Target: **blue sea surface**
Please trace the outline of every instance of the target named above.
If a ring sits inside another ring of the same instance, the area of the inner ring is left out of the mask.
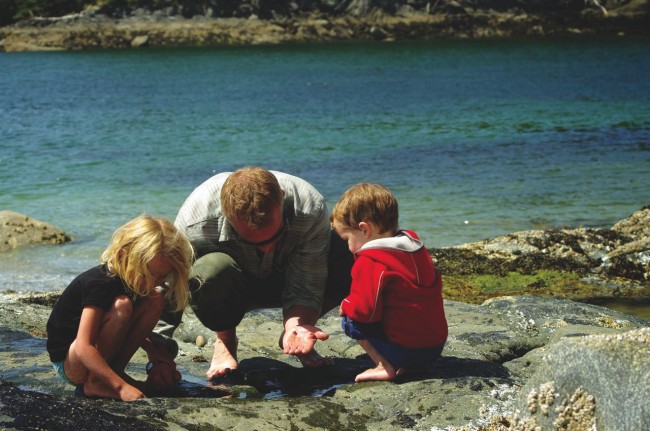
[[[391,188],[400,201],[401,227],[417,230],[428,247],[442,247],[475,241],[519,230],[558,227],[609,227],[650,202],[650,46],[646,40],[622,39],[456,41],[230,47],[207,49],[168,49],[0,54],[0,206],[51,223],[73,235],[74,241],[62,246],[40,246],[0,254],[0,283],[5,290],[44,291],[63,289],[74,276],[95,263],[115,228],[144,211],[172,219],[192,189],[214,174],[247,165],[258,165],[304,177],[322,192],[331,206],[346,188],[361,181],[381,182]]]

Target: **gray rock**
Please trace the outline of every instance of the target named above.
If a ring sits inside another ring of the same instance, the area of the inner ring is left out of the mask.
[[[49,224],[15,212],[14,211],[0,211],[0,252],[6,252],[19,247],[36,244],[60,244],[71,240],[70,236],[63,231]]]
[[[650,237],[650,206],[647,206],[638,211],[637,211],[627,218],[616,223],[611,229],[615,231],[639,240],[641,239]]]
[[[594,394],[596,406],[595,420],[614,417],[614,396],[601,398],[599,390],[611,380],[612,387],[627,382],[630,391],[646,389],[647,380],[638,381],[643,362],[633,362],[647,354],[647,345],[627,344],[624,350],[619,343],[599,341],[625,339],[650,324],[634,317],[595,306],[562,300],[520,297],[503,297],[478,305],[447,301],[445,305],[451,333],[442,358],[426,373],[401,377],[397,382],[353,383],[354,376],[372,364],[357,344],[342,333],[339,318],[334,314],[327,314],[318,325],[330,334],[330,339],[317,345],[320,353],[334,358],[334,366],[315,370],[302,368],[294,358],[282,354],[277,345],[281,324],[281,310],[264,310],[248,313],[238,330],[240,370],[210,385],[205,379],[213,346],[213,335],[201,325],[189,310],[176,334],[180,347],[177,364],[184,377],[178,387],[164,393],[151,393],[149,399],[128,403],[70,398],[74,389],[59,381],[52,371],[45,349],[44,329],[54,296],[26,297],[8,294],[0,297],[0,373],[4,382],[0,387],[0,427],[20,429],[19,423],[47,424],[64,428],[72,415],[86,415],[91,422],[80,422],[78,429],[94,429],[89,425],[113,418],[116,425],[136,429],[222,429],[245,430],[258,429],[307,430],[330,429],[363,430],[436,430],[480,426],[505,415],[512,422],[532,419],[515,413],[523,410],[527,396],[553,377],[556,407],[571,399],[580,385],[589,395],[575,395],[584,405]],[[144,379],[145,354],[138,352],[127,370],[134,378]],[[203,348],[196,345],[198,335],[209,341]],[[573,359],[562,355],[569,347],[574,352]],[[563,383],[562,372],[576,380]],[[607,361],[622,362],[614,368],[608,368]]]
[[[141,36],[136,36],[131,42],[131,47],[136,48],[142,47],[146,47],[148,45],[149,37],[148,35],[139,35]]]
[[[589,430],[594,429],[634,431],[650,429],[650,405],[647,398],[650,393],[650,328],[642,328],[619,334],[602,334],[562,339],[551,348],[532,377],[523,389],[518,404],[523,413],[518,422],[530,426],[538,426],[542,429],[572,429]]]

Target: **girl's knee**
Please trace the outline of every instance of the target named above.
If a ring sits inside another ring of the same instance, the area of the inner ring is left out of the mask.
[[[158,314],[161,314],[165,307],[166,302],[165,297],[161,292],[157,291],[150,295],[147,299],[149,306],[152,310]]]
[[[117,297],[108,313],[107,317],[111,318],[115,318],[126,321],[130,320],[133,313],[133,303],[126,295],[122,295]]]
[[[157,321],[160,317],[165,307],[166,302],[164,295],[160,292],[157,291],[146,297],[141,299],[138,303],[135,308],[135,312],[137,316],[145,315],[148,316],[152,316]]]

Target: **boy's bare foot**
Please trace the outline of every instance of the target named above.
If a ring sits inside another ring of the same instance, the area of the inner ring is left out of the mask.
[[[404,374],[405,370],[400,369],[396,372],[391,368],[390,369],[384,368],[381,364],[376,367],[363,372],[356,376],[355,382],[374,381],[390,381],[394,380],[398,376]]]
[[[218,335],[215,339],[214,351],[210,367],[207,373],[208,380],[221,377],[238,368],[237,353],[238,340],[236,335],[233,337],[227,337],[223,342]]]

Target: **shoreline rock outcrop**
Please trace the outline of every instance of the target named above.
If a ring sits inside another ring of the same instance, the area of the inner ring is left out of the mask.
[[[650,206],[645,206],[628,217],[618,222],[611,228],[589,228],[538,230],[521,231],[476,242],[447,248],[429,250],[444,272],[455,274],[492,274],[501,275],[513,271],[528,273],[545,269],[574,272],[584,277],[596,277],[604,281],[611,281],[623,285],[647,286],[650,279]]]
[[[46,244],[61,244],[70,241],[71,237],[65,232],[48,223],[43,222],[22,214],[16,212],[4,210],[0,212],[0,252],[6,252],[21,247],[29,245]]]
[[[589,35],[650,36],[648,0],[616,1],[607,10],[598,2],[557,1],[542,3],[534,1],[510,2],[467,0],[445,0],[436,2],[416,1],[405,3],[399,2],[344,1],[326,2],[319,8],[291,3],[262,7],[262,2],[242,3],[238,9],[223,11],[188,6],[187,11],[170,8],[157,10],[139,9],[104,9],[96,7],[62,17],[36,17],[0,28],[0,51],[115,49],[154,47],[202,47],[227,45],[274,44],[356,41],[430,40],[443,38],[572,37]]]

